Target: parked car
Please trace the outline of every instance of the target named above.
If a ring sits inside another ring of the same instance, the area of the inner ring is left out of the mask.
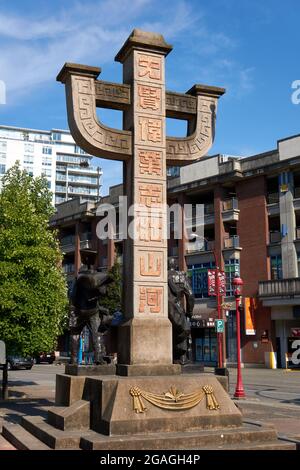
[[[55,360],[55,353],[53,352],[49,352],[51,353],[41,353],[35,357],[35,362],[38,364],[45,363],[52,364]]]
[[[16,355],[8,355],[7,358],[8,369],[10,369],[14,370],[24,368],[28,370],[29,370],[33,367],[34,361],[32,357],[24,357]]]

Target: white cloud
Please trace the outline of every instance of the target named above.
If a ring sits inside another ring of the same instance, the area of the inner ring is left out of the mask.
[[[0,13],[0,45],[2,40],[0,63],[0,78],[7,83],[8,93],[29,94],[35,86],[45,82],[53,81],[64,62],[85,62],[94,65],[102,65],[111,60],[136,23],[145,29],[156,31],[164,31],[165,37],[172,37],[192,24],[193,20],[191,11],[184,2],[180,1],[175,2],[172,11],[168,10],[162,20],[158,23],[154,21],[144,22],[145,13],[156,18],[154,6],[159,3],[148,0],[113,0],[115,1],[77,2],[74,7],[67,10],[58,11],[55,16],[44,18],[28,16],[27,18]]]

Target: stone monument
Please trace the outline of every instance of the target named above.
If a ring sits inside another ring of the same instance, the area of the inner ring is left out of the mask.
[[[191,163],[206,154],[213,142],[218,98],[226,91],[222,88],[195,85],[185,94],[165,91],[165,58],[173,48],[164,41],[163,35],[134,30],[115,57],[123,66],[123,85],[97,80],[101,70],[97,67],[66,63],[56,79],[65,84],[69,126],[76,143],[93,156],[124,161],[124,184],[129,206],[133,204],[134,236],[126,238],[124,260],[125,307],[124,314],[126,321],[119,330],[118,361],[115,375],[74,376],[70,370],[56,376],[56,406],[49,409],[47,419],[35,416],[22,418],[22,432],[30,433],[30,438],[22,436],[22,447],[26,440],[32,444],[32,435],[51,448],[112,449],[181,449],[225,447],[245,443],[246,448],[258,448],[263,441],[266,448],[279,448],[275,430],[256,424],[243,425],[242,416],[222,385],[222,379],[210,374],[181,374],[181,365],[172,363],[172,326],[168,316],[167,240],[164,234],[166,215],[166,165],[183,165]],[[123,110],[123,130],[112,129],[105,126],[97,119],[96,106]],[[165,121],[167,117],[188,120],[188,136],[184,138],[166,137]],[[17,446],[19,428],[5,424],[3,434]]]

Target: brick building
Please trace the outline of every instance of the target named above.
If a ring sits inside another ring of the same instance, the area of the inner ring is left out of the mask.
[[[288,367],[294,341],[300,333],[300,135],[279,141],[276,149],[265,153],[246,158],[217,155],[204,158],[197,162],[182,168],[179,175],[168,180],[168,204],[204,204],[204,237],[201,244],[196,238],[193,242],[183,239],[175,240],[172,236],[172,221],[168,255],[177,258],[179,268],[189,271],[196,300],[192,325],[192,347],[194,360],[203,362],[208,365],[215,365],[217,358],[217,343],[213,320],[217,317],[215,297],[208,297],[207,270],[217,264],[226,274],[226,296],[222,299],[223,313],[226,325],[224,346],[227,364],[234,363],[236,359],[236,345],[235,306],[231,282],[236,272],[243,278],[244,315],[242,315],[242,361],[246,364],[268,364],[272,355],[276,353],[278,367]],[[59,205],[50,225],[59,228],[62,248],[64,254],[64,268],[71,284],[81,266],[80,251],[89,249],[97,252],[97,266],[105,269],[113,264],[116,251],[120,259],[122,255],[122,242],[117,240],[101,241],[95,236],[98,219],[96,215],[96,203],[81,203],[76,199]],[[100,203],[108,202],[118,207],[118,198],[122,193],[122,185],[110,188],[110,195],[102,199]],[[192,227],[195,221],[191,218],[184,221],[186,225]]]

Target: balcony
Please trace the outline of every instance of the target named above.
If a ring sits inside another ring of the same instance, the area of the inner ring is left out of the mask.
[[[237,235],[235,235],[224,239],[224,249],[241,249],[240,245],[239,236]]]
[[[264,298],[272,298],[276,297],[279,298],[288,297],[289,299],[300,295],[300,278],[291,278],[289,279],[275,280],[265,281],[259,282],[259,297]]]
[[[65,253],[69,253],[74,251],[75,247],[75,235],[69,235],[62,238],[60,243],[62,251]]]
[[[268,193],[267,196],[267,204],[278,204],[279,202],[279,193],[277,192],[273,192],[275,193]]]
[[[214,250],[215,245],[215,241],[211,240],[211,241],[201,239],[203,240],[197,240],[194,242],[190,242],[186,244],[186,254],[191,254],[205,252],[210,252]]]
[[[234,221],[238,221],[239,217],[238,201],[237,198],[231,198],[223,201],[222,213],[223,221],[226,222]]]
[[[75,272],[75,265],[73,264],[64,264],[62,270],[63,268],[63,272],[67,274]]]
[[[274,232],[269,232],[269,244],[276,244],[281,242],[281,237],[282,239],[281,232],[279,231],[272,231]]]
[[[92,237],[92,233],[90,232],[85,232],[80,235],[80,249],[83,250],[92,250],[93,248]]]
[[[294,190],[294,199],[299,199],[300,197],[300,187],[295,187]]]

